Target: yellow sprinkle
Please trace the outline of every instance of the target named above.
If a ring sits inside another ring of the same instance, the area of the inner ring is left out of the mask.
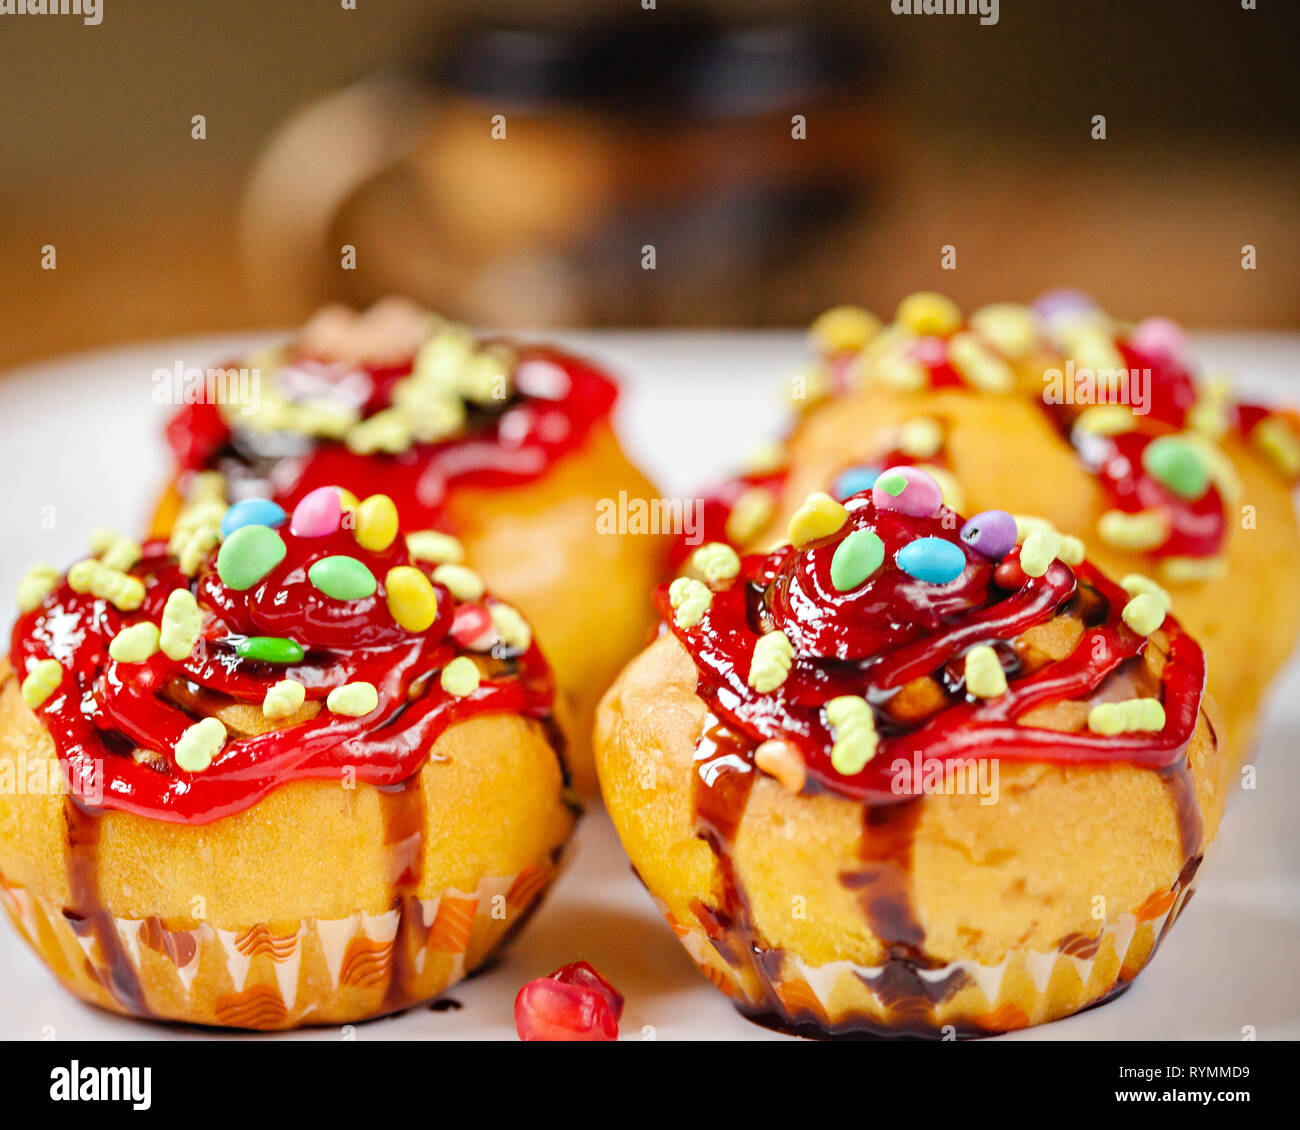
[[[357,506],[355,537],[361,548],[380,553],[391,545],[398,532],[398,514],[395,504],[387,495],[377,494],[368,497]]]
[[[1054,532],[1056,527],[1048,520],[1038,516],[1018,514],[1013,516],[1017,527],[1017,543],[1022,545],[1030,533],[1040,530]]]
[[[19,582],[16,593],[16,599],[19,610],[24,613],[32,611],[41,604],[58,583],[59,573],[54,566],[42,563],[31,566]]]
[[[530,647],[532,640],[532,631],[530,625],[521,613],[511,605],[503,603],[494,603],[488,608],[493,625],[504,641],[511,649],[525,651]]]
[[[118,536],[102,554],[100,561],[106,566],[122,571],[126,571],[132,568],[141,559],[142,551],[139,542],[124,536]]]
[[[187,491],[187,500],[193,502],[208,500],[213,500],[224,503],[226,495],[226,482],[224,477],[219,471],[202,471],[194,474]]]
[[[898,449],[913,458],[926,459],[936,454],[943,445],[944,437],[943,430],[937,421],[928,417],[918,417],[904,423],[899,430],[897,444]]]
[[[954,474],[945,468],[927,463],[919,463],[916,467],[931,476],[939,486],[941,491],[941,499],[944,505],[961,514],[966,509],[964,492]]]
[[[1234,504],[1240,500],[1242,493],[1241,481],[1232,459],[1214,442],[1206,435],[1195,432],[1183,432],[1179,437],[1197,450],[1206,464],[1211,480],[1226,503]]]
[[[1158,732],[1165,727],[1165,711],[1160,701],[1152,698],[1135,698],[1120,702],[1099,704],[1091,709],[1088,716],[1088,728],[1092,732],[1108,736],[1129,732]]]
[[[959,308],[949,299],[934,292],[917,292],[904,299],[900,304],[895,315],[896,321],[917,335],[948,336],[961,325],[961,314]]]
[[[277,682],[268,688],[263,701],[262,712],[265,718],[274,720],[292,716],[304,705],[306,697],[306,687],[296,680],[286,679]]]
[[[708,583],[713,584],[732,579],[738,574],[740,567],[740,558],[734,549],[724,543],[712,542],[699,547],[692,555],[690,564]]]
[[[1195,432],[1217,440],[1225,434],[1229,427],[1229,420],[1226,409],[1218,404],[1202,401],[1198,401],[1189,411],[1187,417],[1187,425]]]
[[[220,542],[219,532],[215,527],[205,526],[193,531],[181,546],[177,555],[179,567],[185,576],[194,576],[212,551]]]
[[[355,514],[360,504],[356,495],[351,491],[342,487],[336,487],[340,500],[341,509],[345,512],[349,512]]]
[[[1280,416],[1271,416],[1260,422],[1251,432],[1251,439],[1256,447],[1282,474],[1292,477],[1300,475],[1300,439]]]
[[[160,646],[164,654],[173,661],[180,662],[188,658],[197,643],[201,633],[203,616],[194,596],[188,589],[181,588],[172,591],[167,598],[161,619]]]
[[[841,696],[831,699],[824,708],[834,739],[831,756],[832,766],[843,775],[850,776],[859,773],[875,755],[879,743],[871,708],[864,698],[853,696]]]
[[[1127,602],[1122,613],[1122,619],[1134,632],[1147,637],[1160,627],[1166,617],[1166,610],[1159,598],[1151,594],[1139,593]]]
[[[1038,529],[1028,534],[1022,546],[1019,560],[1021,568],[1028,577],[1040,577],[1044,576],[1054,560],[1059,556],[1061,548],[1061,538],[1055,531]]]
[[[123,629],[111,641],[109,648],[109,655],[115,662],[132,664],[143,663],[159,650],[160,633],[158,626],[146,620]]]
[[[104,525],[100,525],[92,529],[88,544],[90,551],[94,556],[99,556],[106,552],[109,548],[119,537],[118,533],[111,527]]]
[[[452,536],[432,530],[413,532],[406,539],[408,552],[414,560],[438,563],[461,564],[465,559],[465,550],[460,541]]]
[[[1169,533],[1167,520],[1161,512],[1154,510],[1146,510],[1131,514],[1116,509],[1104,513],[1098,523],[1098,533],[1102,540],[1117,548],[1138,551],[1154,549],[1165,541]]]
[[[1014,304],[1006,303],[987,306],[973,313],[969,320],[971,328],[1008,359],[1017,360],[1028,354],[1035,344],[1038,336],[1035,316],[1029,308]]]
[[[928,384],[928,372],[920,363],[911,358],[895,353],[889,353],[876,358],[863,368],[867,378],[876,380],[888,387],[900,391],[918,391]]]
[[[747,490],[738,497],[726,521],[725,532],[729,541],[736,545],[743,547],[761,532],[770,521],[775,509],[775,500],[771,492],[763,488],[755,487]]]
[[[829,536],[839,530],[847,520],[848,512],[844,506],[823,492],[812,492],[792,516],[788,525],[787,532],[790,542],[797,548],[815,540]]]
[[[1123,434],[1134,430],[1135,418],[1131,409],[1123,405],[1109,404],[1089,407],[1078,416],[1073,427],[1085,433],[1108,437]]]
[[[1121,588],[1132,597],[1143,594],[1152,596],[1159,601],[1164,612],[1168,613],[1172,607],[1172,599],[1168,591],[1153,580],[1143,575],[1134,573],[1126,575],[1119,583]]]
[[[395,566],[386,573],[385,586],[387,604],[394,621],[405,630],[413,632],[425,632],[432,624],[436,616],[437,608],[436,592],[426,575],[414,566]]]
[[[755,642],[747,684],[761,693],[770,693],[785,682],[792,665],[795,650],[788,637],[782,631],[776,630],[762,636]]]
[[[145,593],[143,582],[121,571],[96,562],[97,566],[91,576],[91,593],[98,598],[107,600],[121,611],[132,611],[139,608],[143,602]]]
[[[1006,393],[1012,391],[1015,385],[1014,372],[1004,360],[988,350],[976,335],[969,333],[959,333],[949,341],[948,354],[950,364],[967,382],[978,390],[993,393]]]
[[[1125,362],[1114,343],[1109,326],[1086,320],[1068,324],[1061,329],[1060,333],[1067,349],[1079,367],[1091,369],[1095,375],[1101,375],[1104,370],[1120,370],[1125,368]]]
[[[100,562],[94,559],[84,559],[77,562],[68,570],[67,581],[69,585],[75,593],[81,594],[90,593],[95,574],[100,567]]]
[[[474,601],[482,597],[486,587],[477,573],[465,566],[449,563],[440,565],[433,571],[433,580],[447,587],[454,597],[462,601]]]
[[[848,305],[841,305],[826,310],[812,324],[809,331],[810,340],[813,347],[825,353],[859,351],[882,329],[879,320],[864,308]]]
[[[208,717],[187,728],[175,745],[174,756],[177,766],[185,772],[195,773],[207,770],[225,742],[227,735],[226,729],[220,720],[214,717]]]
[[[967,652],[965,659],[965,683],[967,692],[983,699],[997,698],[1007,692],[1008,686],[1004,671],[995,650],[990,645],[978,645]]]
[[[1086,555],[1086,548],[1082,540],[1075,536],[1061,534],[1060,539],[1060,547],[1058,551],[1058,558],[1068,565],[1076,566],[1084,562]]]
[[[679,628],[686,629],[694,627],[700,620],[711,605],[712,593],[702,582],[691,578],[679,577],[672,582],[669,589],[670,604],[675,610],[674,622]]]
[[[775,442],[768,442],[758,446],[751,451],[746,461],[746,470],[752,474],[765,474],[777,471],[786,463],[786,455],[782,446]]]
[[[509,397],[511,387],[510,383],[517,361],[514,352],[501,344],[484,348],[471,358],[462,370],[459,377],[458,388],[464,398],[476,404],[489,405],[496,401],[502,401]]]
[[[35,710],[47,701],[62,682],[63,668],[57,660],[45,659],[36,663],[21,684],[20,693],[24,702],[30,709]]]
[[[1229,425],[1227,410],[1231,401],[1232,389],[1231,381],[1223,375],[1212,375],[1203,382],[1196,402],[1188,413],[1187,421],[1190,428],[1210,439],[1217,439],[1227,432]]]
[[[479,686],[481,679],[479,670],[472,660],[464,656],[453,659],[442,671],[440,677],[440,684],[443,690],[454,697],[465,697],[473,693]]]
[[[791,794],[800,794],[806,782],[806,763],[800,750],[791,742],[781,739],[771,739],[760,744],[755,751],[754,762],[760,770],[775,778]]]
[[[1221,579],[1227,574],[1227,565],[1225,560],[1219,556],[1203,558],[1174,556],[1164,559],[1161,564],[1161,571],[1165,579],[1172,583],[1179,584],[1200,583]]]
[[[337,714],[354,717],[360,717],[370,713],[378,706],[379,699],[376,688],[370,682],[358,681],[345,684],[332,690],[327,696],[326,705],[329,710]]]
[[[407,450],[413,443],[413,429],[407,419],[395,408],[383,410],[368,418],[351,425],[346,432],[345,441],[349,449],[356,454],[366,455],[380,452],[395,454]]]

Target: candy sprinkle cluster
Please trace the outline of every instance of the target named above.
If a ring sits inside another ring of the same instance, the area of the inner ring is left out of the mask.
[[[512,395],[516,355],[502,343],[479,343],[467,327],[444,320],[409,303],[388,301],[359,314],[340,307],[327,307],[304,329],[296,348],[306,357],[295,361],[293,349],[273,349],[250,361],[250,365],[273,375],[261,384],[257,402],[231,405],[228,421],[261,432],[291,432],[345,443],[354,454],[401,453],[416,444],[443,441],[463,431],[470,409],[503,409]],[[318,395],[303,396],[303,386],[312,386],[312,366],[351,365],[393,365],[414,356],[412,371],[394,382],[387,407],[365,416],[365,399],[359,391],[351,396],[348,382],[316,379]]]
[[[157,742],[129,759],[112,758],[120,777],[145,767],[201,776],[222,767],[251,779],[277,761],[304,771],[303,757],[362,757],[364,744],[324,743],[313,735],[345,719],[385,727],[418,693],[420,707],[406,706],[402,725],[440,728],[455,713],[454,702],[502,703],[513,709],[549,711],[549,675],[533,648],[531,627],[517,609],[486,594],[480,577],[463,564],[464,548],[453,537],[422,530],[401,539],[396,506],[382,493],[361,499],[335,486],[310,491],[289,512],[265,498],[226,504],[220,475],[195,475],[169,541],[144,545],[106,530],[95,537],[94,554],[75,564],[64,579],[49,565],[34,566],[19,584],[13,655],[25,704],[43,713],[62,756],[102,757],[100,730],[118,729],[134,743]],[[231,734],[220,716],[194,719],[170,700],[171,687],[184,684],[220,701],[260,706],[267,732]],[[363,757],[370,771],[420,752],[414,738]],[[538,679],[536,696],[515,677],[525,660]],[[122,781],[122,793],[140,801],[156,786]],[[83,715],[75,685],[96,705],[96,723]],[[180,805],[184,790],[174,791],[157,803]],[[300,735],[300,746],[288,740],[286,726]]]
[[[754,737],[754,764],[794,793],[806,787],[818,733],[825,736],[824,757],[837,778],[849,782],[865,773],[884,744],[877,713],[890,694],[938,667],[962,693],[947,710],[989,711],[990,722],[1016,717],[1018,701],[1041,702],[1035,691],[1009,683],[1010,640],[1069,601],[1077,586],[1074,570],[1084,566],[1084,545],[1041,519],[991,509],[963,521],[954,539],[957,519],[944,505],[939,482],[914,466],[891,466],[878,473],[869,489],[839,500],[823,493],[812,493],[790,518],[787,544],[763,556],[743,558],[723,543],[708,543],[693,551],[682,574],[662,592],[664,615],[700,665],[705,700]],[[1133,573],[1115,587],[1089,571],[1090,586],[1104,585],[1113,610],[1078,646],[1097,667],[1086,679],[1095,686],[1126,655],[1139,654],[1147,638],[1165,626],[1170,604],[1168,592],[1147,577]],[[1084,740],[1158,733],[1166,728],[1165,708],[1159,698],[1133,698],[1090,707]],[[1077,736],[1025,729],[1026,741],[1069,743]],[[942,734],[941,721],[931,720],[921,732]]]
[[[901,391],[954,387],[1001,395],[1018,393],[1039,401],[1113,500],[1095,528],[1100,542],[1120,550],[1154,556],[1165,579],[1177,585],[1213,579],[1224,575],[1223,543],[1228,534],[1227,509],[1239,501],[1242,486],[1222,440],[1234,433],[1285,478],[1300,479],[1300,416],[1235,402],[1228,382],[1216,374],[1196,381],[1185,334],[1174,322],[1154,316],[1131,326],[1112,319],[1087,294],[1058,289],[1028,306],[1001,302],[965,316],[949,299],[934,293],[914,293],[902,302],[889,326],[862,309],[845,305],[828,310],[811,325],[812,369],[798,374],[796,405],[803,409],[825,395],[860,384],[875,384]],[[943,438],[932,420],[909,422],[890,453],[922,466],[941,482],[948,506],[962,510],[957,484],[945,483],[946,469],[932,465]],[[844,470],[831,487],[840,499],[871,486],[883,463],[879,460]],[[745,495],[746,513],[727,522],[727,540],[744,545],[754,500]],[[1061,387],[1047,388],[1048,374],[1059,374]]]

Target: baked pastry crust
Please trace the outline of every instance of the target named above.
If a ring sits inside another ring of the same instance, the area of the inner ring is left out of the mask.
[[[0,898],[20,933],[68,989],[92,1004],[134,1016],[230,1027],[271,1029],[362,1020],[428,1000],[478,967],[526,921],[552,880],[577,816],[551,711],[551,676],[519,613],[484,593],[473,574],[422,569],[400,546],[392,523],[361,516],[393,513],[388,499],[362,501],[350,530],[337,493],[329,528],[279,533],[259,521],[222,529],[222,548],[186,575],[160,542],[140,547],[121,537],[61,580],[46,576],[15,628],[12,660],[0,661],[0,769],[14,787],[0,788]],[[180,519],[178,542],[234,510],[199,496]],[[280,557],[238,556],[258,544],[275,546]],[[274,621],[293,636],[255,635]],[[195,615],[187,630],[179,626],[186,603]]]
[[[806,783],[796,788],[759,766],[760,740],[782,732],[806,751],[801,712],[821,679],[855,678],[795,649],[796,687],[774,691],[767,707],[746,699],[749,723],[736,713],[740,684],[717,681],[718,653],[739,645],[729,622],[704,628],[671,626],[623,671],[598,710],[595,746],[605,802],[634,867],[701,971],[750,1017],[808,1035],[900,1034],[937,1037],[991,1034],[1064,1017],[1122,991],[1145,965],[1183,907],[1223,810],[1230,764],[1213,705],[1196,691],[1185,753],[1158,769],[1102,753],[1102,762],[1071,763],[1052,749],[1000,757],[994,803],[952,785],[895,800],[845,793],[838,777],[819,775],[809,758]],[[1149,635],[1139,658],[1078,699],[1067,696],[1037,705],[1017,723],[1075,740],[1093,706],[1160,684],[1177,626],[1170,620]],[[938,686],[934,676],[907,684],[908,704],[863,690],[896,750],[909,750],[909,727],[895,734],[899,715],[916,710],[916,724],[973,699]],[[1064,607],[1017,637],[1016,652],[1041,669],[1073,655],[1089,615]],[[762,567],[787,549],[767,558],[744,558],[743,577],[770,576]]]

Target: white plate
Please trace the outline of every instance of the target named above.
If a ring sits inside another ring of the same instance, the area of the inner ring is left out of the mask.
[[[1233,791],[1226,819],[1196,895],[1157,959],[1127,994],[1102,1008],[1012,1037],[1019,1039],[1117,1038],[1238,1040],[1249,1027],[1262,1039],[1300,1039],[1300,823],[1294,812],[1300,793],[1300,664],[1294,664],[1279,683],[1253,762],[1258,768],[1258,789]],[[159,431],[168,409],[152,403],[153,371],[180,363],[202,367],[228,360],[264,335],[163,342],[71,357],[0,377],[0,506],[4,535],[0,564],[0,593],[9,594],[27,565],[39,559],[64,565],[78,557],[90,527],[104,522],[127,530],[143,523],[167,468]],[[513,1039],[512,1001],[521,983],[571,961],[588,959],[625,993],[624,1039],[784,1039],[747,1022],[698,974],[635,878],[602,811],[587,815],[571,848],[573,861],[542,909],[497,967],[447,993],[464,1008],[437,1013],[424,1008],[356,1027],[358,1039]],[[802,339],[796,334],[564,334],[572,345],[610,363],[626,384],[618,420],[629,449],[666,492],[682,494],[733,469],[748,451],[782,424],[782,383],[802,355]],[[81,1004],[62,990],[6,924],[0,933],[0,1038],[215,1038],[208,1032],[124,1020]],[[1295,398],[1300,391],[1300,335],[1205,335],[1197,341],[1203,358],[1236,374],[1242,387],[1263,398]],[[257,1038],[339,1040],[338,1028]]]

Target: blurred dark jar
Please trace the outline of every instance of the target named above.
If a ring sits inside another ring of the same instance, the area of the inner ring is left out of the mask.
[[[405,292],[447,315],[486,324],[750,324],[805,316],[797,296],[818,291],[817,279],[835,277],[836,232],[866,209],[886,151],[881,111],[874,97],[875,62],[860,31],[839,25],[785,23],[727,29],[640,10],[619,26],[579,30],[482,30],[466,33],[423,72],[377,76],[310,106],[274,138],[250,185],[242,242],[250,279],[261,301],[291,320],[328,298],[364,304],[385,293]],[[355,269],[343,269],[344,246],[355,247]]]

